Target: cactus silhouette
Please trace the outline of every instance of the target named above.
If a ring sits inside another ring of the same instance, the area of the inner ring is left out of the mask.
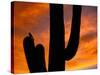
[[[64,24],[63,20],[64,22],[63,13],[63,5],[61,4],[50,4],[50,40],[49,55],[49,66],[48,70],[51,71],[63,71],[65,67],[64,52],[65,45],[64,40]]]
[[[65,49],[65,53],[64,51],[65,55],[65,60],[68,60],[72,59],[75,55],[77,51],[79,42],[80,30],[81,17],[81,13],[82,7],[79,5],[73,5],[73,13],[72,20],[71,31],[69,41],[67,47]]]
[[[72,23],[71,27],[71,31],[69,40],[68,44],[65,49],[65,39],[64,34],[65,36],[64,30],[64,26],[63,9],[63,5],[61,4],[50,4],[50,37],[49,54],[49,58],[48,71],[64,71],[65,69],[65,61],[68,60],[72,59],[75,55],[76,54],[79,42],[80,30],[81,14],[81,9],[82,9],[80,5],[74,5],[73,8]],[[34,39],[31,33],[29,33],[29,35],[25,37],[23,43],[25,54],[29,69],[31,73],[36,72],[45,72],[48,70],[46,70],[44,53],[44,49],[43,45],[39,44],[35,47],[34,40]]]
[[[80,29],[81,13],[81,6],[77,5],[74,5],[73,8],[72,23],[70,38],[68,44],[67,48],[64,47],[65,44],[64,39],[65,39],[64,36],[65,35],[64,32],[63,12],[63,5],[61,4],[55,4],[57,5],[53,4],[50,4],[50,41],[49,56],[49,66],[48,70],[51,71],[61,71],[65,70],[65,60],[69,60],[73,58],[75,55],[78,47],[79,41]]]
[[[45,56],[44,51],[44,47],[40,44],[39,44],[35,47],[34,43],[34,39],[32,35],[31,34],[30,32],[29,35],[25,37],[23,43],[25,54],[25,55],[27,59],[28,66],[31,73],[36,72],[46,72],[45,59],[44,54]]]

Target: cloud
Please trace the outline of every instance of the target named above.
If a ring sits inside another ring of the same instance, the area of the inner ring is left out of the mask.
[[[94,39],[96,39],[97,35],[97,32],[89,32],[87,33],[79,38],[81,39],[79,40],[86,42],[88,42]]]
[[[35,3],[19,2],[15,2],[14,13],[14,18],[15,38],[14,36],[15,44],[14,48],[15,54],[14,52],[15,64],[14,62],[15,69],[15,73],[25,73],[29,72],[27,64],[24,53],[23,44],[23,38],[28,34],[26,33],[31,32],[34,37],[35,41],[35,45],[39,44],[39,43],[43,44],[43,45],[45,48],[46,68],[48,65],[48,59],[49,49],[50,29],[49,31],[50,25],[49,6],[48,4],[40,3]],[[66,69],[71,70],[83,69],[97,64],[97,16],[97,11],[96,7],[83,6],[82,13],[81,24],[80,41],[78,51],[76,55],[72,60],[68,61],[66,61]],[[64,5],[64,16],[65,34],[65,38],[66,46],[70,35],[71,22],[72,14],[72,6],[70,5]],[[88,62],[86,61],[89,60]],[[20,66],[21,64],[21,68]]]

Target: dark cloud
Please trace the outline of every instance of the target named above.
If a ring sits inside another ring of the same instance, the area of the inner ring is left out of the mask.
[[[89,32],[84,35],[80,37],[80,41],[83,41],[88,42],[92,40],[97,38],[97,32]]]

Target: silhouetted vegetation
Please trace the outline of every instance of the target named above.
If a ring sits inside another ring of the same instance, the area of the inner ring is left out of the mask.
[[[40,44],[38,44],[35,48],[34,39],[31,34],[30,32],[29,35],[24,38],[23,46],[24,46],[25,55],[27,59],[28,66],[31,73],[36,72],[46,72],[45,59],[44,54],[45,56],[44,51],[44,47]]]
[[[80,30],[81,14],[81,9],[82,9],[80,5],[74,5],[73,8],[72,23],[71,28],[71,32],[68,44],[66,48],[65,47],[65,39],[64,34],[65,36],[64,29],[64,20],[63,15],[64,17],[63,12],[63,5],[61,4],[50,4],[50,38],[49,55],[49,60],[48,71],[64,71],[65,69],[65,61],[68,60],[72,59],[75,55],[76,54],[79,42]],[[29,35],[24,38],[24,43],[23,41],[24,49],[28,65],[30,72],[45,72],[48,70],[46,70],[44,53],[44,49],[43,45],[39,44],[35,47],[34,40],[33,36],[29,33]]]
[[[73,13],[72,18],[71,31],[69,41],[67,47],[65,49],[65,53],[64,51],[65,55],[65,60],[69,60],[73,58],[75,55],[77,51],[79,42],[80,30],[81,17],[81,13],[82,7],[79,5],[73,5]]]
[[[49,71],[61,71],[65,70],[65,60],[69,60],[75,56],[78,46],[79,42],[80,27],[81,13],[81,6],[75,5],[74,4],[73,9],[72,24],[70,37],[67,48],[64,47],[65,43],[64,40],[65,42],[64,38],[65,40],[64,35],[65,35],[64,32],[63,12],[63,5],[61,4],[55,4],[57,5],[53,4],[50,4],[50,43],[49,58]]]
[[[61,4],[50,4],[50,41],[49,56],[49,66],[48,70],[51,71],[60,71],[64,70],[65,66],[64,55],[64,45],[65,47],[64,38],[64,25],[63,10],[63,5]]]

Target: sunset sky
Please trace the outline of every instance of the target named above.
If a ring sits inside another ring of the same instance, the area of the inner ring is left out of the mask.
[[[23,46],[23,40],[26,35],[27,37],[28,32],[31,32],[35,40],[35,45],[39,44],[40,42],[45,48],[45,52],[46,66],[48,69],[48,63],[49,45],[50,25],[49,4],[43,3],[37,3],[19,2],[15,2],[14,5],[14,37],[14,72],[17,73],[27,73],[29,72],[27,64],[25,57]],[[76,70],[89,69],[93,69],[97,67],[97,8],[92,6],[82,6],[81,22],[80,35],[79,45],[78,50],[74,58],[68,61],[66,61],[65,68],[67,70]],[[72,17],[72,5],[64,5],[64,17],[65,35],[65,46],[67,46],[67,43],[69,39],[71,25]]]

